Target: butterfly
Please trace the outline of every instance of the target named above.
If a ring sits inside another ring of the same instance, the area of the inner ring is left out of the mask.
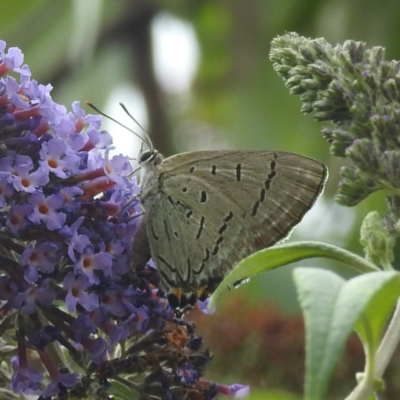
[[[160,279],[160,287],[172,300],[175,306],[180,306],[183,294],[186,302],[192,303],[198,298],[207,297],[230,270],[245,257],[257,251],[268,247],[285,238],[311,207],[322,191],[327,177],[327,167],[320,162],[304,156],[282,151],[252,150],[200,151],[183,153],[165,158],[156,150],[151,148],[140,153],[139,162],[141,169],[139,198],[144,214],[133,245],[132,255],[143,253],[133,257],[132,268],[137,269],[151,256],[157,267]],[[147,245],[148,251],[142,251]]]

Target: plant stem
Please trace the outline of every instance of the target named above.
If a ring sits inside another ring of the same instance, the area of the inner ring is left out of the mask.
[[[382,378],[383,374],[386,369],[388,364],[391,359],[393,354],[396,349],[400,339],[400,300],[398,300],[395,311],[391,320],[388,328],[383,338],[377,351],[376,359],[375,378],[380,379]]]
[[[370,398],[371,394],[371,384],[374,380],[381,379],[385,371],[400,340],[400,300],[398,300],[396,308],[388,328],[381,342],[376,354],[374,375],[372,378],[372,382],[366,375],[345,400],[366,400]]]

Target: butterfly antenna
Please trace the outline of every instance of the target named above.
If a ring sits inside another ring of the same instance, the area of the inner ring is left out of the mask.
[[[147,132],[142,126],[131,114],[123,103],[119,103],[119,104],[128,116],[138,125],[146,136],[146,143],[152,151],[154,149],[153,144],[148,133]]]
[[[128,209],[129,206],[136,201],[138,201],[138,196],[136,195],[134,195],[121,209],[112,216],[114,218],[118,216],[123,212]],[[135,215],[130,217],[129,220],[140,216],[144,213],[140,213],[139,215]]]
[[[128,178],[133,177],[137,172],[141,170],[141,167],[139,167],[137,168],[131,172],[128,176]]]
[[[90,102],[86,101],[85,103],[99,114],[109,119],[110,120],[126,129],[132,133],[137,137],[143,142],[144,141],[149,147],[148,135],[146,135],[146,137],[147,141],[134,131],[125,125],[106,114],[100,110]],[[139,127],[142,127],[139,125],[138,123]],[[151,140],[150,143],[152,145]]]

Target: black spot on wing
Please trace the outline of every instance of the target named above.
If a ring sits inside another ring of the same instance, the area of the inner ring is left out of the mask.
[[[214,166],[213,164],[212,169],[211,171],[212,175],[216,175],[217,168],[215,164]]]
[[[183,282],[187,284],[191,281],[192,270],[189,256],[187,259],[187,267],[188,271],[186,280]]]
[[[254,204],[252,211],[251,216],[255,216],[257,214],[260,204],[265,200],[266,192],[270,187],[272,180],[276,175],[276,162],[277,156],[278,155],[274,154],[274,160],[271,161],[270,166],[270,173],[267,175],[267,179],[264,184],[265,184],[265,189],[263,188],[261,189],[259,198]]]
[[[265,199],[266,190],[263,187],[260,192],[260,196],[259,200],[256,201],[253,207],[252,213],[251,216],[255,216],[257,214],[258,210],[258,209],[260,205]]]
[[[171,273],[166,273],[160,268],[158,271],[161,276],[162,276],[162,280],[166,282],[170,287],[174,287],[176,286],[176,282],[171,279]]]
[[[227,224],[225,222],[218,231],[218,232],[221,236],[222,234],[227,228]]]
[[[194,270],[193,268],[193,274],[195,275],[199,275],[203,272],[205,265],[206,265],[204,261],[203,261],[198,270]]]
[[[171,239],[169,234],[168,225],[166,220],[163,221],[165,233],[169,243],[171,243]]]
[[[223,242],[224,238],[221,236],[217,239],[216,244],[212,253],[210,254],[215,255],[218,253],[220,244]]]
[[[237,164],[236,169],[236,180],[239,182],[241,179],[241,164]]]
[[[270,164],[270,168],[271,172],[268,174],[267,179],[264,184],[265,184],[265,188],[267,191],[270,187],[271,182],[272,180],[276,175],[276,160],[278,157],[276,153],[273,154],[274,159],[272,160]]]
[[[159,238],[156,234],[154,230],[154,228],[152,224],[151,226],[151,230],[153,238],[158,241],[159,239]]]
[[[257,213],[260,203],[260,202],[261,201],[257,200],[254,205],[252,211],[251,216],[255,216]]]
[[[265,199],[266,190],[265,189],[261,189],[260,196],[260,202],[263,202]]]
[[[233,213],[231,212],[229,212],[228,216],[223,219],[224,222],[226,222],[230,221],[233,217]]]
[[[203,259],[199,269],[197,270],[193,269],[193,274],[196,275],[200,275],[203,271],[205,267],[206,263],[210,258],[210,252],[206,247],[205,252],[206,250],[206,255],[204,259]]]
[[[205,217],[204,219],[203,215],[201,218],[198,232],[196,236],[196,239],[199,239],[203,230],[204,226]]]
[[[205,203],[207,200],[207,193],[204,191],[201,192],[200,201],[201,203]]]
[[[175,287],[176,285],[181,283],[186,284],[190,281],[191,269],[190,269],[187,277],[185,280],[179,273],[179,271],[170,264],[161,256],[158,257],[160,258],[158,258],[163,265],[163,267],[160,266],[159,270],[158,270],[161,275],[166,282],[172,287]],[[176,281],[171,279],[171,274],[175,275],[176,274],[177,279]],[[166,267],[169,271],[169,273],[164,272],[164,267]],[[190,268],[190,261],[188,258],[188,265]]]
[[[159,259],[164,265],[166,267],[169,269],[171,273],[176,273],[176,269],[171,266],[162,256],[159,256]]]
[[[210,253],[208,249],[206,247],[206,256],[203,260],[204,262],[208,261],[210,257]]]
[[[223,236],[221,235],[227,230],[229,221],[233,218],[233,213],[229,211],[229,214],[223,219],[223,223],[219,229],[218,230],[219,237],[218,238],[215,243],[215,245],[213,250],[210,254],[210,250],[207,248],[205,249],[206,253],[206,255],[204,259],[203,259],[199,269],[197,270],[193,269],[193,274],[198,275],[204,270],[206,264],[209,260],[211,255],[215,256],[219,253],[220,246],[224,240]],[[201,224],[203,222],[204,222],[202,218]]]

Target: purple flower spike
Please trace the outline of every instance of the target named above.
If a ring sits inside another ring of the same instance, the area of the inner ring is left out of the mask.
[[[102,251],[94,254],[91,248],[87,247],[81,255],[80,259],[78,261],[75,265],[74,271],[78,274],[81,273],[85,275],[88,279],[90,284],[98,284],[100,281],[99,277],[95,274],[95,270],[101,270],[106,271],[110,269],[112,265],[112,258],[110,254],[106,252]]]
[[[16,296],[15,303],[16,307],[21,306],[21,310],[22,314],[29,315],[36,311],[36,301],[47,305],[51,305],[55,299],[55,293],[51,289],[43,287],[32,286],[24,292],[20,293]]]
[[[73,322],[71,326],[74,339],[77,343],[81,343],[83,339],[88,338],[91,334],[95,334],[99,331],[89,319],[87,313],[82,313],[77,316]]]
[[[6,276],[0,276],[0,299],[3,300],[10,302],[10,304],[14,304],[15,299],[18,293],[18,288],[15,282],[8,277]]]
[[[35,282],[38,277],[38,269],[46,273],[50,273],[54,271],[55,265],[58,259],[57,253],[58,247],[56,244],[47,242],[40,242],[35,245],[37,246],[30,245],[25,249],[21,256],[21,262],[28,267],[25,272],[25,279],[29,282]]]
[[[12,207],[7,219],[6,224],[10,230],[15,236],[19,236],[19,231],[23,229],[28,225],[28,220],[27,222],[26,216],[32,212],[32,206],[29,204],[25,204],[21,205],[17,204]]]
[[[101,338],[98,338],[94,339],[83,339],[82,342],[83,347],[88,351],[91,358],[96,364],[100,364],[106,357],[108,348],[106,342]]]
[[[28,368],[24,368],[19,366],[19,362],[18,357],[13,357],[11,364],[14,372],[11,382],[11,389],[17,393],[21,394],[30,395],[34,395],[39,393],[40,383],[43,379],[43,375],[40,373]]]
[[[0,158],[0,170],[5,177],[8,177],[8,180],[11,184],[13,179],[12,177],[12,173],[14,172],[13,166],[14,162],[14,156],[5,156],[7,157]]]
[[[239,399],[246,398],[249,396],[250,392],[250,387],[245,385],[238,384],[226,385],[217,384],[217,386],[218,392],[226,395],[233,398]]]
[[[0,172],[0,207],[3,207],[7,205],[7,199],[11,197],[13,195],[14,191],[14,190],[12,186],[9,182],[9,174]]]
[[[69,150],[65,142],[62,139],[54,138],[49,141],[43,143],[40,153],[41,158],[40,165],[46,170],[53,173],[60,178],[65,178],[74,173],[77,173],[80,162],[80,157]]]
[[[132,313],[127,322],[129,322],[130,328],[132,332],[143,332],[146,330],[149,320],[149,314],[147,306],[143,306],[139,308],[135,307],[129,311]]]
[[[210,360],[210,352],[202,347],[204,341],[194,332],[195,326],[188,321],[179,321],[158,285],[159,279],[157,269],[143,266],[145,270],[131,271],[132,244],[140,222],[141,210],[137,196],[140,191],[128,157],[122,155],[108,157],[113,145],[111,135],[101,128],[102,116],[87,115],[78,102],[72,103],[72,111],[52,100],[50,84],[42,85],[32,78],[30,68],[23,64],[23,53],[17,48],[6,49],[5,41],[0,42],[0,224],[2,229],[1,252],[0,301],[4,346],[15,346],[16,337],[18,357],[12,360],[13,376],[4,375],[3,383],[7,380],[16,396],[38,395],[42,398],[82,398],[92,393],[107,399],[111,394],[108,389],[119,379],[133,379],[140,389],[142,398],[183,399],[214,399],[218,392],[216,384],[211,382],[204,384],[201,379],[205,366]],[[241,393],[242,387],[222,387],[228,394]],[[29,360],[35,360],[43,375],[30,369]],[[14,353],[4,352],[4,363],[10,362]]]
[[[47,325],[42,328],[36,331],[29,339],[28,344],[40,350],[44,351],[47,345],[56,341],[60,339],[61,333],[60,329],[51,325]]]
[[[54,396],[60,393],[60,389],[62,389],[65,387],[73,387],[77,382],[78,378],[78,374],[74,373],[63,373],[59,372],[59,374],[57,378],[53,379],[50,383],[41,394],[44,398]]]
[[[65,187],[60,190],[60,194],[64,197],[64,206],[71,210],[78,209],[80,208],[81,202],[75,197],[81,196],[83,193],[82,189],[79,188],[75,186],[71,187]]]
[[[189,364],[190,365],[185,365],[185,367],[177,371],[177,374],[181,382],[187,384],[187,385],[192,384],[197,382],[198,378],[198,372]]]
[[[75,263],[77,262],[77,258],[75,254],[75,253],[79,253],[80,254],[84,252],[87,247],[91,247],[92,246],[88,236],[84,235],[77,235],[75,231],[74,231],[71,238],[68,249],[68,254],[72,261]]]
[[[112,144],[112,136],[106,131],[100,131],[100,132],[96,129],[92,127],[89,127],[87,133],[88,136],[90,141],[96,148],[101,149],[105,149],[109,148]]]
[[[196,304],[196,308],[197,308],[205,314],[211,315],[215,313],[216,312],[216,308],[215,306],[210,310],[208,309],[208,305],[210,301],[210,298],[207,298],[207,299],[203,301],[198,299]]]
[[[42,193],[34,193],[29,197],[29,201],[33,208],[33,212],[28,215],[28,219],[36,224],[45,223],[46,227],[50,230],[60,229],[64,225],[66,218],[66,214],[59,212],[55,212],[64,205],[64,198],[60,195],[51,195],[46,198]]]
[[[19,68],[23,62],[24,56],[20,49],[15,47],[10,47],[7,53],[5,51],[5,42],[1,40],[0,47],[0,69],[1,75],[8,71],[12,71],[19,72]]]
[[[38,187],[47,184],[49,180],[48,172],[42,168],[37,168],[39,169],[29,174],[25,172],[19,175],[14,178],[14,188],[18,191],[23,191],[28,193],[32,193],[37,190]]]
[[[90,114],[86,115],[84,110],[80,107],[80,101],[76,101],[72,103],[72,109],[76,117],[80,120],[85,124],[90,124],[92,128],[97,129],[99,129],[101,125],[103,119],[102,116],[98,115],[92,115]]]
[[[108,160],[108,151],[106,155],[107,157],[107,161],[105,165],[104,164],[104,169],[108,177],[113,181],[120,187],[125,187],[127,183],[125,177],[129,175],[132,171],[132,167],[130,163],[129,158],[121,155],[115,156],[110,160]]]
[[[64,287],[68,292],[65,301],[70,312],[76,312],[76,306],[79,302],[87,311],[91,311],[98,307],[98,296],[94,294],[90,294],[85,291],[89,285],[88,280],[85,275],[81,275],[76,278],[73,272],[71,272],[64,278]]]

